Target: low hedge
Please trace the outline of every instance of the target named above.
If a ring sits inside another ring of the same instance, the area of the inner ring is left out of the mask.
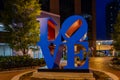
[[[115,65],[120,65],[120,58],[119,57],[115,57],[111,59],[112,64]]]
[[[41,66],[45,64],[45,62],[43,58],[39,59],[35,59],[30,57],[31,56],[25,55],[23,56],[0,56],[0,69],[9,69],[14,68],[27,67],[37,66]]]

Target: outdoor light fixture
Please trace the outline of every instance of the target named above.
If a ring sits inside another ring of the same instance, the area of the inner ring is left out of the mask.
[[[100,47],[101,43],[99,41],[98,44],[99,55],[100,57]]]

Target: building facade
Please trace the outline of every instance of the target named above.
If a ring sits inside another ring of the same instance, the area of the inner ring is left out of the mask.
[[[7,33],[4,29],[4,27],[2,23],[0,23],[0,56],[12,56],[12,50],[6,42],[5,44],[5,39],[7,35]]]
[[[60,15],[60,24],[62,24],[66,18],[72,15],[82,15],[86,20],[88,24],[88,33],[89,47],[92,48],[94,55],[96,51],[96,0],[44,0],[40,2],[42,5],[42,10],[43,10],[56,14]]]
[[[96,43],[97,45],[96,46],[97,54],[96,52],[97,56],[115,56],[115,54],[116,56],[115,51],[112,44],[113,44],[113,40],[97,40]]]
[[[107,39],[110,39],[108,40],[112,39],[111,33],[112,34],[114,30],[114,28],[113,28],[116,21],[117,16],[120,9],[120,0],[113,0],[113,1],[107,4],[106,7],[106,33]]]
[[[12,50],[9,46],[5,41],[5,39],[7,35],[7,33],[4,29],[4,26],[1,22],[0,24],[0,56],[12,56]],[[4,0],[0,0],[0,12],[2,12],[4,8],[3,6],[4,6],[3,2],[4,4]],[[1,17],[0,15],[0,19],[1,21]]]

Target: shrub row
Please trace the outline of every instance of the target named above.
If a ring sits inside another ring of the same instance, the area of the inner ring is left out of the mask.
[[[111,58],[113,59],[111,60],[113,65],[120,65],[120,61],[119,57],[113,57],[115,58]]]
[[[39,59],[36,58],[36,59],[29,57],[31,56],[25,55],[23,56],[0,56],[0,69],[9,69],[14,68],[27,67],[37,66],[41,66],[45,64],[45,62],[43,58]]]

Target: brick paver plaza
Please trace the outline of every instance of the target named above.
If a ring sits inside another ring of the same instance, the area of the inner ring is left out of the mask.
[[[120,70],[114,69],[109,66],[109,61],[110,61],[112,57],[92,57],[94,58],[90,58],[90,68],[91,68],[95,69],[109,72],[114,74],[118,77],[119,77],[120,80]]]
[[[16,75],[23,73],[27,71],[34,70],[32,69],[26,69],[24,70],[20,70],[10,71],[6,71],[2,72],[4,71],[0,72],[0,80],[10,80]]]

